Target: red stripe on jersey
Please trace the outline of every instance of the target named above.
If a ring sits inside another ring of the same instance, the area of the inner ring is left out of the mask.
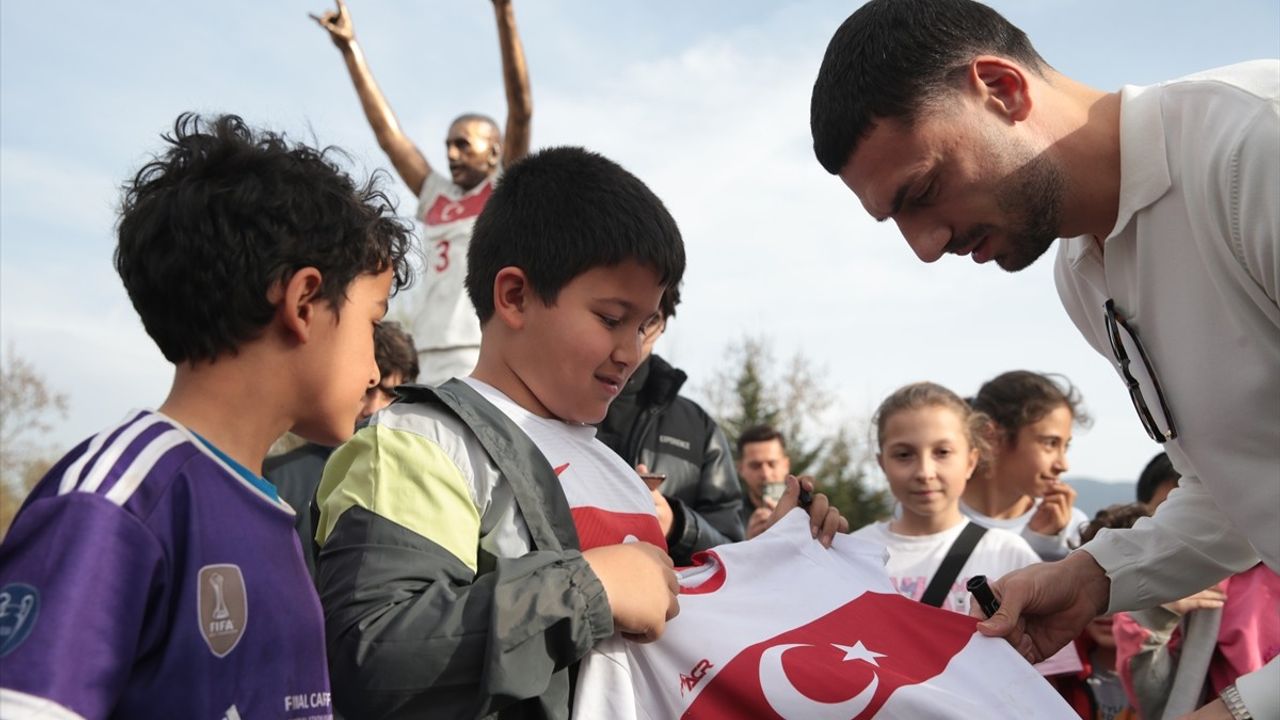
[[[443,195],[439,195],[425,214],[423,219],[425,224],[430,226],[450,223],[478,216],[483,209],[492,191],[492,182],[486,180],[485,185],[480,192],[467,196],[455,201]]]
[[[705,594],[714,592],[724,585],[727,578],[727,573],[725,564],[713,550],[695,553],[692,558],[695,566],[700,566],[712,562],[718,564],[712,576],[696,586],[681,586],[680,594],[687,595]]]
[[[655,515],[643,513],[619,513],[588,506],[580,506],[571,510],[582,550],[609,545],[621,544],[630,536],[657,546],[665,551],[667,547],[664,536]]]

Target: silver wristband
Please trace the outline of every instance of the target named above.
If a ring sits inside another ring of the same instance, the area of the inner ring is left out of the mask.
[[[1245,705],[1236,686],[1232,684],[1223,689],[1219,696],[1234,720],[1253,720],[1253,717]]]

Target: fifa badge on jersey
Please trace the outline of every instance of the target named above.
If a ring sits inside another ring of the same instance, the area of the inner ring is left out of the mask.
[[[37,619],[40,603],[40,595],[37,589],[24,583],[11,583],[0,589],[0,658],[7,655],[23,643],[33,628]]]
[[[201,633],[213,654],[219,658],[224,657],[233,650],[243,635],[247,621],[247,595],[241,569],[235,564],[217,564],[202,567],[198,574],[198,613]]]

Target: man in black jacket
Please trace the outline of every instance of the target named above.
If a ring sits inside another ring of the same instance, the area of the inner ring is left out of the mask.
[[[691,556],[696,552],[745,538],[741,519],[742,495],[729,443],[716,422],[696,402],[677,394],[688,376],[651,352],[679,301],[678,289],[672,289],[662,298],[660,310],[664,318],[645,336],[641,363],[599,425],[598,438],[643,473],[666,476],[653,491],[660,523],[665,532],[670,556],[677,566],[691,564]]]

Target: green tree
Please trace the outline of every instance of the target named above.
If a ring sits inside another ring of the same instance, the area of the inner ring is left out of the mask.
[[[874,487],[869,472],[872,454],[852,426],[839,424],[826,433],[814,432],[832,408],[831,396],[822,390],[826,380],[824,371],[817,369],[798,352],[779,370],[768,339],[748,336],[728,347],[726,363],[703,389],[709,407],[736,450],[736,440],[743,430],[754,425],[769,424],[785,434],[793,474],[811,474],[819,487],[842,512],[853,529],[888,516],[893,501],[886,489]]]
[[[868,470],[872,465],[864,444],[860,444],[851,428],[842,425],[827,442],[828,451],[823,457],[817,471],[813,473],[820,490],[826,493],[834,506],[838,507],[848,520],[852,530],[889,517],[892,511],[893,498],[885,487],[873,487]]]

